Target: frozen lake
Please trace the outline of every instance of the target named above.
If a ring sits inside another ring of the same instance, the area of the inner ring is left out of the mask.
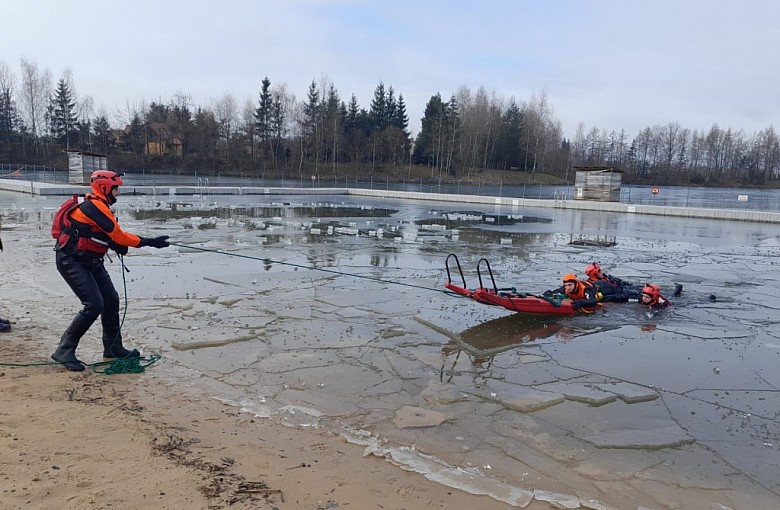
[[[780,251],[780,225],[683,219],[577,211],[447,204],[344,197],[165,197],[171,200],[120,197],[119,222],[130,231],[168,233],[176,246],[155,253],[127,256],[129,307],[124,329],[133,344],[165,357],[159,370],[199,375],[188,381],[250,412],[297,426],[333,430],[400,465],[450,485],[523,506],[533,497],[563,505],[623,508],[775,508],[780,506],[780,325],[777,262]],[[560,277],[598,260],[607,272],[638,284],[655,281],[670,295],[676,281],[686,288],[673,309],[652,314],[638,304],[609,304],[595,314],[552,319],[526,317],[445,294],[444,260],[450,252],[459,255],[469,287],[477,284],[474,268],[481,257],[489,259],[498,285],[532,293],[559,286]],[[61,200],[1,193],[3,224],[39,221],[44,237],[53,212]],[[121,286],[120,268],[114,263],[114,282]]]

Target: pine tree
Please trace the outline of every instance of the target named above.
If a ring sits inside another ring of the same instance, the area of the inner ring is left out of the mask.
[[[265,152],[271,137],[272,129],[272,121],[273,99],[270,90],[271,81],[266,76],[261,83],[262,88],[259,97],[258,106],[255,110],[255,129],[258,134],[260,142],[264,152]]]
[[[335,164],[338,159],[339,148],[339,144],[342,140],[343,128],[339,109],[341,101],[337,90],[331,82],[327,92],[327,97],[323,97],[323,111],[322,115],[323,123],[323,133],[324,155],[329,155],[335,172]]]
[[[308,149],[308,153],[312,158],[315,164],[315,170],[319,169],[318,168],[320,152],[321,124],[320,120],[322,108],[319,91],[316,83],[313,79],[307,93],[307,99],[303,106],[303,115],[301,121],[302,136],[304,143],[301,150]],[[300,170],[304,158],[303,153],[299,165]]]
[[[282,157],[282,152],[283,142],[286,135],[285,124],[285,112],[283,106],[281,97],[277,96],[273,101],[271,112],[271,129],[273,136],[273,160],[275,165],[277,160]]]
[[[69,149],[71,145],[71,137],[77,134],[76,126],[77,122],[75,111],[76,104],[72,100],[72,94],[65,80],[61,78],[58,83],[56,91],[50,101],[49,110],[49,118],[51,133],[57,140],[64,144],[66,149]]]
[[[359,106],[355,95],[353,93],[348,106],[346,106],[346,111],[344,121],[344,129],[348,134],[352,132],[352,130],[357,129],[358,125]]]
[[[98,150],[104,153],[108,153],[110,146],[109,140],[111,128],[105,115],[101,115],[94,119],[92,127],[95,141]]]
[[[386,127],[387,117],[387,109],[388,99],[384,84],[380,81],[374,92],[374,96],[370,105],[369,113],[372,121],[372,127],[375,133],[381,131]]]
[[[423,118],[421,120],[421,128],[416,140],[413,155],[413,163],[438,166],[439,151],[437,149],[440,145],[442,125],[445,121],[445,116],[447,105],[443,102],[439,93],[436,93],[429,101],[426,105]]]
[[[498,163],[505,165],[504,168],[514,168],[519,169],[523,161],[521,137],[523,120],[522,112],[513,99],[502,118],[501,146],[497,152],[503,155],[504,161]]]
[[[398,100],[393,121],[392,120],[392,124],[397,128],[403,131],[407,138],[409,137],[409,133],[407,130],[409,122],[409,118],[407,113],[405,103],[403,98],[403,94],[400,94]]]
[[[10,89],[6,90],[0,90],[0,138],[5,144],[10,163],[12,150],[11,141],[17,127],[18,118],[14,102],[13,102]]]

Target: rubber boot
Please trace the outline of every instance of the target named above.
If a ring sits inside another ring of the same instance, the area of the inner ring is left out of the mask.
[[[55,361],[60,362],[66,370],[81,372],[85,370],[85,364],[76,358],[75,351],[78,345],[78,341],[72,341],[67,333],[63,336],[56,351],[52,354],[51,358]]]
[[[121,335],[117,335],[115,338],[109,338],[103,337],[104,352],[102,357],[109,359],[117,358],[140,357],[140,353],[137,349],[128,350],[123,345]]]

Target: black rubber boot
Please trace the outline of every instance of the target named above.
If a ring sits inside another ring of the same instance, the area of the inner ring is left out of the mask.
[[[76,371],[80,372],[85,370],[85,364],[76,358],[75,351],[78,345],[78,341],[74,342],[68,336],[63,336],[57,350],[53,353],[51,357],[53,360],[61,363],[65,369],[72,371]]]
[[[122,344],[121,336],[109,340],[104,337],[103,340],[104,350],[103,357],[109,359],[117,358],[140,357],[140,353],[137,349],[127,350]]]

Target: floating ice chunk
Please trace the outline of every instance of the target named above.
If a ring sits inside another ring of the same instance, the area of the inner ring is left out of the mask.
[[[437,412],[416,407],[404,406],[396,411],[393,423],[400,428],[429,427],[436,426],[447,420],[448,416],[442,413]]]
[[[546,502],[557,508],[568,509],[576,509],[580,508],[580,501],[576,496],[551,492],[542,490],[534,490],[534,499]]]

